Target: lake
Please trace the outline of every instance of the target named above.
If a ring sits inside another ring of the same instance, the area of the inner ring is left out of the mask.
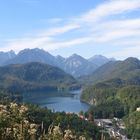
[[[62,112],[63,111],[68,112],[72,112],[77,113],[81,111],[85,112],[86,111],[89,109],[89,105],[85,103],[80,101],[80,97],[81,91],[79,90],[75,91],[62,91],[64,92],[56,91],[51,91],[35,92],[28,92],[23,94],[24,100],[24,102],[32,103],[40,105],[42,107],[46,107],[51,110],[56,111]]]

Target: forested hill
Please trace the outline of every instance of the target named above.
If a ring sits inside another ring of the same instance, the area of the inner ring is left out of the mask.
[[[106,64],[97,69],[97,70],[90,75],[83,78],[82,77],[82,81],[84,81],[90,83],[96,83],[104,81],[118,78],[129,82],[132,83],[140,83],[140,61],[136,58],[134,58],[130,57],[123,61],[113,61]]]
[[[70,87],[75,85],[76,84],[76,80],[70,75],[66,73],[62,70],[56,67],[49,65],[36,62],[31,62],[33,63],[22,64],[10,65],[2,67],[0,67],[0,88],[3,88],[13,90],[20,90],[18,91],[27,90],[31,90],[48,89],[54,89],[66,87]]]
[[[96,94],[101,97],[97,98],[96,97],[96,102],[100,101],[102,102],[108,97],[115,96],[118,90],[125,87],[130,86],[140,86],[140,62],[138,59],[134,58],[128,58],[127,60],[121,61],[113,62],[106,64],[100,68],[88,78],[93,82],[90,83],[95,83],[90,87],[88,87],[84,90],[81,98],[86,101],[88,102],[92,100],[95,95]]]

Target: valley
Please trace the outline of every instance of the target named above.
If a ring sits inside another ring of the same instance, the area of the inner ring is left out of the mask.
[[[0,3],[0,140],[140,140],[140,0],[1,0]]]
[[[73,55],[66,59],[61,57],[55,57],[44,51],[39,49],[35,49],[31,50],[28,50],[24,50],[22,51],[8,62],[0,67],[0,87],[3,92],[2,96],[4,99],[8,95],[11,99],[17,102],[27,104],[34,104],[38,105],[42,108],[46,108],[54,113],[60,112],[64,112],[67,114],[74,114],[82,118],[83,120],[88,121],[93,124],[95,120],[96,125],[103,123],[102,120],[107,119],[111,120],[113,126],[111,128],[107,125],[98,125],[102,132],[108,133],[111,137],[115,137],[129,139],[134,138],[139,139],[138,129],[139,131],[139,125],[134,121],[131,123],[129,123],[131,118],[139,122],[139,111],[136,111],[140,104],[140,59],[130,57],[122,61],[118,61],[113,59],[105,59],[105,57],[99,55],[87,60],[76,54]],[[123,129],[119,129],[120,125],[115,126],[114,117],[122,121],[125,127]],[[56,62],[56,58],[60,60],[61,64]],[[95,57],[97,62],[100,65],[95,64]],[[47,57],[42,58],[43,54]],[[74,74],[79,73],[79,76]],[[73,73],[74,70],[77,73]],[[101,120],[99,122],[96,120]],[[130,127],[130,125],[135,127]],[[7,92],[5,95],[5,91]],[[122,132],[117,131],[124,131]]]

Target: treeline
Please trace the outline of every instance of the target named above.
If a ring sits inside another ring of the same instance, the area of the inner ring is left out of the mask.
[[[6,104],[10,102],[14,102],[21,103],[23,100],[22,94],[18,92],[14,92],[4,89],[0,89],[0,104]]]

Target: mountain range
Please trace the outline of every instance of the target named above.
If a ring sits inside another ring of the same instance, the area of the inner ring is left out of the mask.
[[[61,68],[61,69],[75,77],[79,77],[85,75],[87,75],[91,73],[104,64],[110,61],[114,61],[115,60],[111,58],[107,58],[103,56],[99,55],[94,56],[88,59],[86,59],[79,55],[75,54],[74,54],[67,58],[65,58],[59,55],[58,56],[54,56],[47,52],[42,49],[34,48],[36,49],[25,49],[16,54],[13,51],[5,52],[6,53],[2,52],[0,54],[0,64],[1,66],[11,64],[23,64],[31,62],[39,62],[47,64]]]

